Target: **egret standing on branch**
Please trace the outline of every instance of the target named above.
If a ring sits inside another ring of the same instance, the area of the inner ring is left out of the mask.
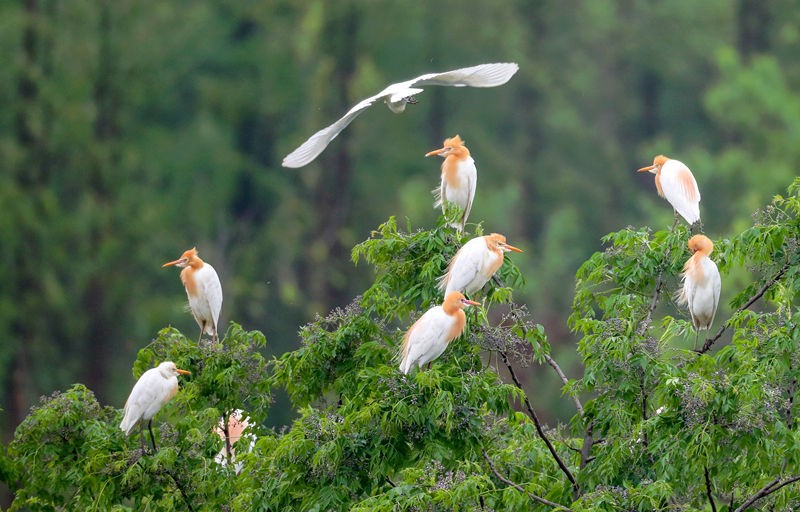
[[[655,182],[659,196],[664,197],[674,208],[677,223],[677,214],[681,215],[686,221],[691,226],[700,220],[699,206],[700,194],[695,178],[689,168],[683,162],[659,155],[654,158],[652,165],[641,168],[636,172],[650,172],[655,174]]]
[[[431,308],[418,319],[406,332],[402,348],[402,359],[400,365],[400,371],[406,375],[415,365],[420,368],[425,364],[438,358],[445,350],[450,342],[460,336],[466,324],[466,316],[463,309],[471,305],[480,305],[480,303],[466,299],[461,292],[451,292],[446,297],[442,305]]]
[[[713,249],[713,242],[704,235],[695,235],[688,240],[688,246],[693,255],[685,262],[683,275],[683,287],[679,294],[678,303],[682,305],[688,305],[693,325],[696,331],[695,346],[696,350],[700,329],[710,330],[717,310],[721,287],[721,279],[717,266],[709,257]]]
[[[174,397],[178,389],[178,382],[177,378],[178,374],[190,375],[189,371],[178,369],[174,362],[166,361],[143,373],[134,386],[125,404],[124,411],[124,416],[120,426],[127,436],[138,422],[146,420],[153,448],[156,452],[156,446],[151,427],[152,419],[163,406]]]
[[[448,86],[493,87],[505,84],[518,70],[517,63],[490,63],[438,73],[429,73],[410,80],[390,85],[378,93],[359,102],[341,118],[329,126],[319,131],[283,159],[282,166],[292,168],[301,167],[313,161],[341,131],[361,113],[377,101],[383,100],[392,112],[399,113],[404,111],[407,103],[416,104],[415,95],[424,91],[419,87],[431,85]]]
[[[439,155],[445,159],[441,166],[441,186],[433,191],[436,198],[434,208],[441,206],[444,214],[448,202],[458,205],[462,211],[460,223],[454,225],[459,231],[463,231],[472,206],[476,188],[477,172],[474,160],[458,134],[451,138],[445,139],[442,148],[428,152],[425,156]]]
[[[182,256],[177,260],[165,263],[161,267],[176,266],[183,269],[180,276],[186,290],[191,311],[200,328],[199,342],[204,332],[212,336],[212,341],[216,342],[218,338],[218,321],[223,299],[221,283],[215,269],[210,265],[199,258],[196,247],[184,252]]]
[[[453,291],[460,291],[471,295],[482,288],[500,267],[504,260],[504,253],[509,251],[522,252],[522,250],[506,243],[506,237],[500,234],[492,233],[492,234],[471,239],[459,250],[450,262],[447,273],[439,279],[439,288],[446,295]]]

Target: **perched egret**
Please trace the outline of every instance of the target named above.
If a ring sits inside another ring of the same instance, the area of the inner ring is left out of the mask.
[[[460,223],[453,225],[460,230],[463,230],[470,212],[475,194],[477,179],[477,172],[474,160],[458,134],[451,138],[445,139],[442,148],[428,152],[425,156],[439,155],[445,159],[441,166],[441,186],[433,191],[436,198],[434,208],[441,206],[444,214],[446,203],[450,202],[459,206],[462,211]]]
[[[178,260],[165,263],[161,267],[174,266],[182,268],[180,276],[186,290],[191,311],[200,328],[199,342],[204,332],[212,336],[213,341],[218,341],[218,321],[223,299],[221,283],[215,269],[209,264],[199,258],[196,247],[184,252]]]
[[[687,305],[696,331],[695,346],[696,350],[700,329],[710,330],[716,313],[719,300],[721,285],[721,278],[716,265],[709,257],[713,249],[713,242],[704,235],[696,235],[690,238],[687,245],[693,254],[686,262],[684,266],[683,279],[683,288],[679,291],[678,304]]]
[[[522,252],[522,250],[506,243],[506,237],[500,234],[492,233],[492,234],[471,239],[459,250],[450,262],[447,273],[439,279],[439,288],[446,295],[453,291],[460,291],[471,295],[482,288],[500,267],[504,260],[504,253],[509,251]]]
[[[329,126],[312,135],[309,139],[283,159],[282,166],[292,168],[301,167],[313,161],[342,130],[358,115],[377,101],[383,100],[392,112],[399,113],[404,111],[407,103],[416,103],[414,95],[423,92],[422,86],[434,85],[449,86],[493,87],[505,84],[518,70],[517,63],[490,63],[438,73],[429,73],[410,80],[390,85],[378,93],[357,103],[341,118]]]
[[[189,371],[178,369],[174,362],[166,361],[143,373],[134,386],[125,404],[123,421],[119,424],[122,431],[129,435],[134,426],[140,421],[147,420],[147,427],[150,434],[153,450],[157,450],[151,427],[152,419],[163,406],[174,397],[178,389],[178,382],[177,378],[178,374],[190,375]]]
[[[244,414],[242,410],[238,409],[228,416],[228,423],[227,434],[225,431],[223,421],[220,420],[219,425],[213,429],[222,439],[225,444],[221,450],[215,457],[215,462],[225,467],[231,461],[237,475],[241,471],[243,464],[235,460],[236,451],[248,451],[252,450],[256,440],[255,436],[244,433],[249,425],[249,420]],[[250,444],[242,448],[238,444],[243,437],[250,440]]]
[[[672,206],[676,214],[680,214],[690,226],[700,220],[699,205],[701,197],[695,178],[689,168],[684,163],[661,155],[655,157],[652,165],[641,168],[636,172],[650,172],[655,174],[655,182],[659,196],[664,197]]]
[[[400,371],[407,375],[414,365],[421,368],[423,365],[436,359],[444,352],[450,342],[459,336],[464,329],[466,322],[466,316],[463,309],[471,305],[480,305],[480,303],[466,299],[461,292],[451,292],[446,297],[442,305],[433,307],[421,316],[406,332],[401,353]]]

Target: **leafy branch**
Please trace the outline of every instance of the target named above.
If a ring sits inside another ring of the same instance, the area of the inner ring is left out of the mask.
[[[555,449],[552,443],[546,435],[542,426],[542,424],[534,410],[513,368],[505,351],[499,351],[504,363],[508,370],[516,387],[523,391],[523,401],[529,415],[532,419],[539,436],[544,442],[560,468],[568,478],[572,485],[575,492],[579,492],[579,488],[574,477]]]
[[[759,500],[775,492],[785,486],[800,480],[800,475],[796,475],[788,478],[782,482],[780,476],[763,487],[740,506],[733,512],[742,512]]]
[[[523,488],[522,486],[510,480],[502,475],[496,468],[484,448],[482,451],[484,459],[485,459],[489,467],[497,478],[504,483],[524,493],[533,501],[539,502],[544,505],[571,512],[571,509],[565,506],[550,501],[532,493]]]
[[[783,266],[779,269],[773,277],[769,280],[752,296],[748,300],[748,301],[738,308],[731,317],[732,318],[737,314],[747,309],[763,296],[767,291],[779,281],[791,266],[791,262],[788,258]],[[706,340],[703,346],[695,352],[699,354],[703,354],[709,351],[712,346],[724,333],[731,324],[731,319],[725,322],[714,336]]]

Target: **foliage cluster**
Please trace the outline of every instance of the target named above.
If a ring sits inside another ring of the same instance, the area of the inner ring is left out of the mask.
[[[375,283],[346,307],[337,308],[300,329],[301,347],[271,360],[263,359],[264,337],[233,324],[220,343],[195,343],[169,327],[137,355],[134,376],[167,358],[192,370],[175,398],[157,415],[158,452],[143,451],[135,435],[126,439],[117,427],[122,411],[101,405],[81,383],[43,399],[18,429],[0,464],[0,475],[17,493],[12,510],[607,510],[784,510],[800,507],[800,431],[795,395],[799,371],[800,182],[797,178],[787,193],[756,213],[752,227],[717,242],[714,254],[726,285],[735,268],[745,268],[752,278],[740,285],[731,302],[733,314],[722,319],[696,350],[688,349],[695,337],[684,312],[676,310],[671,293],[677,286],[689,231],[680,225],[668,230],[629,227],[604,238],[605,249],[589,258],[578,270],[570,325],[581,337],[577,350],[585,369],[580,379],[568,380],[551,354],[545,331],[511,296],[522,277],[511,259],[480,294],[484,306],[468,315],[468,328],[429,369],[400,375],[395,358],[405,324],[438,299],[434,279],[468,235],[453,233],[443,217],[433,230],[400,230],[392,218],[353,250],[353,260],[375,266]],[[537,395],[523,392],[516,370],[534,362],[559,374],[565,399],[576,411],[569,424],[548,427],[537,417]],[[213,462],[223,443],[212,428],[239,407],[251,418],[251,432],[259,438],[252,448],[235,452],[242,471]],[[286,390],[300,416],[280,431],[263,427],[275,388]]]

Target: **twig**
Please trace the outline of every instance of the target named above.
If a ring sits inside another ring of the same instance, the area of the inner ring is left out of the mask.
[[[668,246],[664,254],[664,263],[659,270],[658,276],[657,276],[655,289],[646,315],[639,325],[639,327],[636,332],[636,335],[643,336],[652,321],[652,316],[658,304],[658,301],[664,284],[663,275],[665,269],[667,265],[667,260],[671,251],[671,247]]]
[[[545,505],[567,511],[572,511],[567,507],[548,500],[531,493],[518,484],[517,484],[505,477],[495,468],[485,449],[482,449],[483,456],[492,471],[499,480],[523,493],[527,494],[530,499]]]
[[[760,290],[755,294],[744,304],[737,309],[732,316],[748,308],[764,295],[785,273],[791,266],[791,263],[788,258],[786,262],[770,280],[764,284]],[[711,347],[723,334],[730,325],[730,319],[724,323],[716,334],[711,338],[707,339],[701,349],[695,351],[699,354],[703,354],[709,351]]]
[[[554,370],[564,386],[569,385],[569,381],[565,374],[558,364],[550,355],[551,354],[544,353],[544,359]],[[527,331],[524,322],[512,305],[511,314],[519,324],[524,334],[527,335]],[[578,411],[583,418],[584,415],[584,410],[581,402],[577,396],[571,393],[569,393]],[[503,283],[494,275],[494,280],[498,285],[503,286]]]
[[[175,484],[182,496],[190,512],[194,512],[194,509],[183,486],[171,470],[165,469],[165,471],[171,478]]]
[[[527,396],[509,361],[507,354],[503,351],[499,351],[504,363],[509,371],[514,383],[519,389],[523,391],[523,401],[528,412],[534,423],[536,429],[539,436],[544,442],[559,466],[571,483],[576,494],[579,490],[575,478],[557,453],[554,447],[544,432],[541,422],[533,409]]]
[[[712,512],[717,512],[715,502],[713,498],[712,491],[712,487],[707,466],[704,466],[704,474],[706,490],[706,494],[708,498],[709,502],[711,506]]]
[[[745,510],[758,500],[771,494],[783,487],[799,480],[800,480],[800,475],[789,477],[786,481],[780,482],[781,478],[779,477],[760,489],[760,490],[741,505],[733,512],[742,512]]]

